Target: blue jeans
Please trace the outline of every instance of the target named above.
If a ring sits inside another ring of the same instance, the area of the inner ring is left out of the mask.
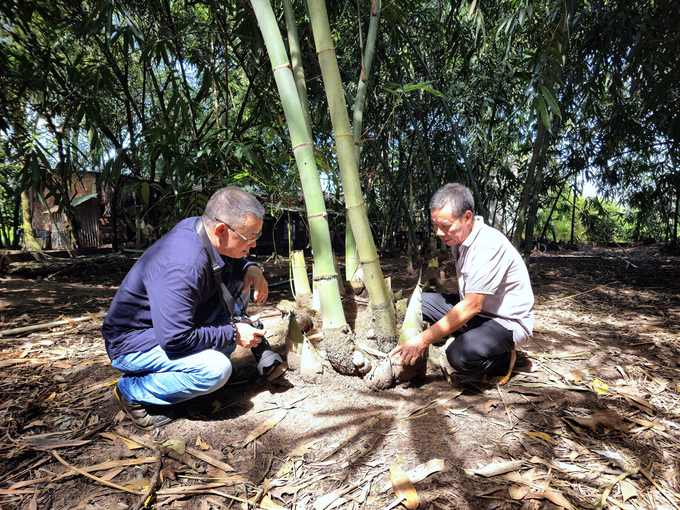
[[[218,390],[227,382],[232,372],[230,357],[237,346],[227,346],[223,351],[205,350],[179,358],[170,359],[160,345],[147,351],[129,353],[112,360],[112,366],[123,373],[118,383],[119,390],[128,401],[135,404],[172,405]],[[230,316],[219,306],[215,313],[206,321],[204,325],[224,325]],[[237,302],[242,303],[241,312],[245,314],[251,290],[247,290]],[[235,289],[229,288],[232,296],[236,297]]]

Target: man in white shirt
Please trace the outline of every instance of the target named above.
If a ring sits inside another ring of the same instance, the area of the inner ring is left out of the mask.
[[[413,366],[429,345],[454,333],[455,339],[446,346],[447,360],[457,372],[469,375],[486,375],[495,377],[500,384],[506,384],[516,361],[516,347],[532,337],[534,318],[532,310],[534,298],[527,269],[520,255],[502,233],[484,224],[483,217],[473,215],[474,200],[468,188],[460,184],[449,184],[437,191],[430,203],[431,217],[437,234],[447,246],[451,246],[456,266],[459,294],[423,293],[423,319],[433,325],[417,336],[400,345],[391,352],[390,356],[399,355],[398,364]]]

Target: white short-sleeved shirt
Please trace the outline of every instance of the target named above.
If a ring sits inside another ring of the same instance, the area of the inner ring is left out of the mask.
[[[460,246],[458,255],[455,245],[451,248],[455,259],[460,299],[464,299],[466,293],[483,294],[485,296],[480,316],[491,318],[512,332],[515,345],[518,346],[533,336],[534,315],[532,310],[534,297],[527,269],[519,253],[501,232],[485,224],[482,216],[476,216],[472,231]]]

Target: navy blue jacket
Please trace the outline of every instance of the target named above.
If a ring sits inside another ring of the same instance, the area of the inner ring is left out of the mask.
[[[203,324],[217,308],[221,306],[208,255],[195,229],[196,217],[183,220],[148,249],[134,265],[123,281],[112,302],[102,328],[108,355],[112,360],[127,353],[150,350],[159,344],[170,357],[179,357],[209,349],[220,350],[234,343],[234,334],[232,326],[204,326]],[[252,264],[244,259],[234,259],[219,256],[215,250],[216,260],[224,262],[223,278],[226,283],[230,277],[237,281],[242,281],[247,267]]]

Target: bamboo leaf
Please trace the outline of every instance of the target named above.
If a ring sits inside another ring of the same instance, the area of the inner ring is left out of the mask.
[[[401,503],[410,510],[414,510],[418,508],[419,504],[419,499],[415,488],[406,474],[399,466],[391,465],[390,468],[390,478],[395,495],[399,498],[403,498],[405,500]]]
[[[561,112],[558,101],[555,95],[553,90],[544,85],[540,85],[539,89],[552,110],[555,114],[561,117]]]
[[[259,426],[242,442],[241,447],[244,447],[254,440],[258,437],[264,434],[284,419],[287,413],[287,410],[281,410],[281,411],[272,416],[272,417]]]

